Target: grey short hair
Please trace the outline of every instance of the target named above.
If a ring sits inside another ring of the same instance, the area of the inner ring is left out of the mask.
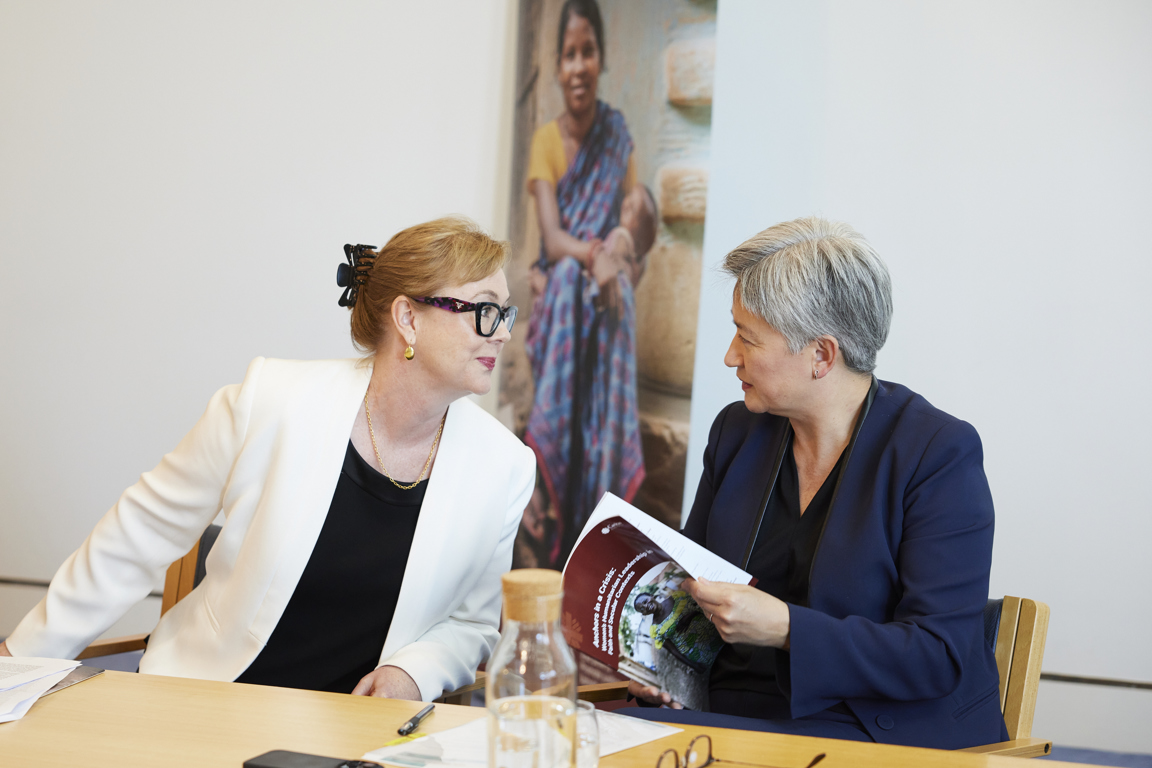
[[[784,336],[793,355],[820,336],[829,335],[837,340],[847,368],[860,374],[874,371],[877,354],[886,341],[892,317],[891,283],[887,267],[868,242],[848,225],[810,217],[774,225],[749,239],[725,256],[722,268],[737,280],[736,291],[745,309],[767,322]]]

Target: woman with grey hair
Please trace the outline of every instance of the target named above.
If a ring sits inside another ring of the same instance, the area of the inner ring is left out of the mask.
[[[993,537],[993,504],[983,468],[981,441],[972,426],[942,412],[902,385],[877,380],[872,373],[892,315],[890,279],[885,265],[865,239],[846,225],[809,218],[776,225],[751,238],[726,256],[724,268],[736,281],[731,308],[736,331],[724,360],[742,382],[745,400],[728,405],[714,421],[704,459],[704,471],[684,534],[756,576],[755,587],[689,580],[684,584],[727,642],[709,675],[710,713],[665,708],[630,711],[648,719],[950,749],[1006,740],[994,655],[983,639],[982,611],[987,599]],[[633,683],[630,691],[644,703],[677,706],[665,692]]]

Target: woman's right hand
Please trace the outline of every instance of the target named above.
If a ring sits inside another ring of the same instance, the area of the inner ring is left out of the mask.
[[[665,705],[673,709],[683,709],[682,705],[678,702],[674,701],[669,693],[661,690],[655,686],[645,686],[634,680],[629,680],[628,693],[633,697],[657,706]]]
[[[9,651],[6,642],[0,642],[0,656],[5,657],[10,657],[13,655]]]
[[[623,311],[623,299],[620,293],[617,277],[625,266],[617,255],[607,248],[601,243],[597,242],[592,252],[590,261],[589,272],[600,288],[600,304],[609,310],[614,318],[618,318]]]

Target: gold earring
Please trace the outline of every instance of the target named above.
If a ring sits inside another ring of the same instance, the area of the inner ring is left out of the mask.
[[[413,348],[410,344],[404,351],[404,356],[406,360],[413,360],[415,353]]]

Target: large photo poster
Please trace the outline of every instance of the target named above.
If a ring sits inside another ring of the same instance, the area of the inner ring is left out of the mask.
[[[538,456],[537,486],[517,537],[514,566],[562,568],[585,521],[605,492],[614,493],[676,529],[682,507],[708,172],[716,3],[685,0],[521,0],[510,231],[514,256],[509,275],[513,301],[528,313],[527,334],[516,334],[504,352],[500,394],[501,414]]]

